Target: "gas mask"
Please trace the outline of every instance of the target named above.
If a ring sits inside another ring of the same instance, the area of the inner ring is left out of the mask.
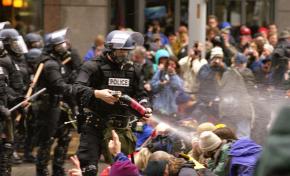
[[[109,56],[112,58],[113,62],[114,62],[122,69],[126,66],[134,65],[132,64],[134,63],[129,60],[129,50],[113,50],[112,54]]]
[[[55,51],[57,55],[62,56],[64,56],[68,54],[68,47],[66,42],[62,42],[64,43],[59,44],[54,47],[54,51]]]

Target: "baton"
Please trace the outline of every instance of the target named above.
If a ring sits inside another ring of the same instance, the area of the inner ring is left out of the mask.
[[[40,90],[31,96],[27,98],[23,101],[19,103],[10,109],[9,108],[9,112],[11,112],[15,110],[21,106],[22,106],[23,103],[32,99],[36,97],[40,94],[44,92],[45,90],[46,92],[46,88],[44,88]]]
[[[77,120],[72,120],[64,122],[64,126],[65,125],[72,123],[72,124],[77,122]]]
[[[67,64],[71,59],[71,57],[66,58],[63,62],[62,60],[62,63],[63,65]]]

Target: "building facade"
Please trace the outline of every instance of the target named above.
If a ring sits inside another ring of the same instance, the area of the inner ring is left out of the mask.
[[[97,34],[101,34],[105,35],[109,30],[125,27],[136,31],[145,32],[149,22],[154,19],[159,19],[164,31],[175,31],[180,24],[188,24],[188,5],[190,0],[97,0],[1,0],[0,9],[0,21],[11,21],[15,27],[24,34],[30,31],[37,31],[43,34],[49,32],[65,27],[70,27],[69,38],[73,46],[78,49],[82,57],[93,43],[94,38]],[[290,26],[288,19],[290,15],[290,0],[207,0],[207,15],[213,14],[217,16],[220,21],[228,21],[235,27],[245,24],[249,26],[262,26],[271,23],[276,23],[280,30]]]

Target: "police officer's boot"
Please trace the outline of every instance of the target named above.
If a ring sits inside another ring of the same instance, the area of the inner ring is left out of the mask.
[[[15,164],[21,164],[23,162],[21,158],[16,151],[13,151],[12,158],[12,163]]]
[[[69,143],[71,139],[72,138],[68,135],[66,136],[64,136],[58,140],[58,144],[55,148],[54,152],[53,169],[52,167],[53,172],[53,176],[61,176],[65,175],[65,172],[63,167],[67,154]]]
[[[11,160],[13,151],[13,148],[11,143],[3,143],[2,145],[1,143],[0,162],[0,175],[3,176],[10,176],[11,174],[11,168],[12,164]]]
[[[53,176],[63,176],[65,173],[63,166],[64,164],[65,156],[64,152],[65,154],[64,148],[60,147],[56,147],[54,151],[53,168],[52,166],[53,172]]]
[[[48,164],[50,157],[50,153],[52,142],[52,140],[50,140],[46,142],[41,144],[40,145],[37,155],[36,162],[36,170],[37,176],[48,176],[49,174],[48,168]]]
[[[33,147],[29,146],[25,146],[25,149],[23,157],[24,162],[33,163],[35,163],[36,158],[34,157],[32,153]]]
[[[25,152],[23,158],[24,162],[31,163],[35,163],[36,158],[35,158],[31,152]]]
[[[94,165],[90,165],[84,168],[82,168],[82,175],[85,176],[96,176],[97,174],[97,167]]]

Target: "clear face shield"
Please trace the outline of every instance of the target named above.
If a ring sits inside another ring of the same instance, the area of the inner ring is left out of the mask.
[[[143,45],[144,39],[142,35],[142,34],[135,32],[114,31],[113,31],[108,35],[107,40],[107,44],[108,42],[111,46],[112,51],[111,56],[114,62],[121,66],[122,69],[125,65],[132,65],[132,61],[131,63],[129,58],[130,54],[130,50],[131,52],[135,47],[137,45]]]
[[[22,36],[18,36],[16,39],[12,40],[11,45],[11,50],[16,53],[19,54],[24,54],[28,52],[27,46],[26,45]]]

